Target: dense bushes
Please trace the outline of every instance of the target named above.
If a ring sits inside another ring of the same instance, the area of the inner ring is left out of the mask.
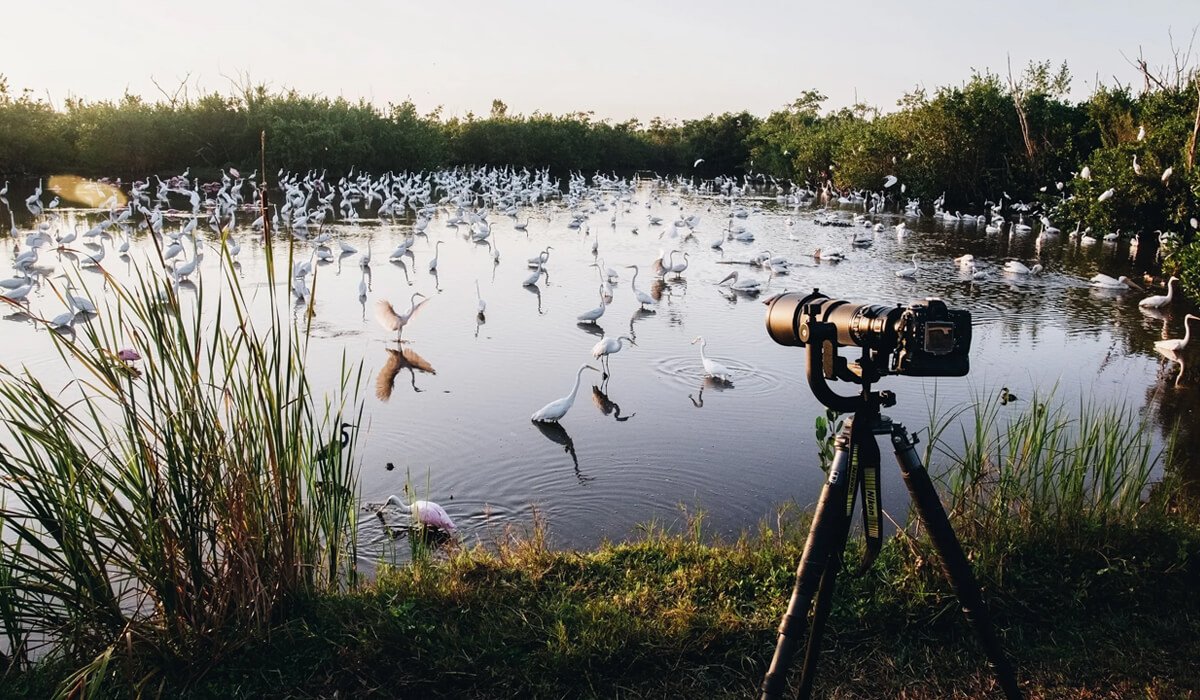
[[[1200,174],[1192,164],[1200,72],[1179,70],[1172,82],[1148,78],[1140,95],[1127,86],[1100,87],[1084,102],[1067,101],[1068,71],[1046,62],[1030,64],[1018,77],[1004,80],[992,73],[975,73],[962,85],[910,92],[888,114],[862,104],[821,114],[825,96],[810,90],[787,106],[762,118],[747,113],[712,115],[698,120],[611,123],[586,113],[514,115],[497,99],[487,117],[442,118],[439,111],[421,116],[410,102],[386,107],[250,86],[231,96],[216,94],[152,104],[132,95],[116,102],[69,100],[60,112],[26,92],[15,96],[0,76],[0,173],[15,175],[70,170],[87,174],[132,176],[179,172],[191,166],[201,173],[230,165],[256,167],[260,132],[268,132],[268,168],[389,171],[416,170],[463,164],[551,168],[557,171],[652,171],[710,176],[749,173],[784,178],[815,188],[880,190],[885,177],[894,174],[903,185],[889,192],[896,200],[919,197],[926,207],[944,193],[947,209],[979,212],[1006,194],[1010,200],[1036,201],[1063,228],[1077,221],[1100,230],[1176,230],[1191,236],[1187,223],[1196,213]],[[1113,197],[1098,201],[1106,189],[1115,189]],[[1086,164],[1092,179],[1078,175]]]

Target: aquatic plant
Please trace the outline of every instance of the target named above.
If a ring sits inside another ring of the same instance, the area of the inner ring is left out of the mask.
[[[0,366],[0,424],[7,435],[0,447],[0,479],[5,493],[0,515],[0,627],[8,666],[21,669],[48,657],[77,670],[58,690],[63,695],[91,694],[112,664],[152,659],[151,669],[126,669],[149,687],[159,671],[183,664],[211,663],[278,623],[298,599],[354,585],[357,487],[353,459],[356,441],[333,442],[332,458],[319,459],[342,417],[356,419],[360,370],[343,360],[338,398],[330,402],[311,390],[305,367],[308,328],[292,324],[281,311],[289,299],[276,300],[273,266],[268,266],[268,312],[260,299],[246,298],[227,254],[221,295],[208,309],[202,287],[193,306],[162,275],[139,272],[126,288],[108,279],[110,304],[57,341],[64,387],[23,368]],[[126,346],[144,359],[130,362],[117,353]]]

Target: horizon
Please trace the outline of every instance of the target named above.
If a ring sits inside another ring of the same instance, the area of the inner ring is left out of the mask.
[[[534,2],[511,9],[468,0],[453,19],[430,7],[393,7],[373,1],[374,9],[356,8],[353,15],[319,4],[297,14],[294,5],[273,0],[249,8],[218,0],[203,6],[172,9],[178,20],[138,12],[144,7],[127,0],[116,0],[103,6],[83,5],[54,25],[54,34],[19,32],[8,40],[3,74],[13,94],[26,90],[61,110],[69,97],[92,101],[118,100],[128,93],[152,102],[165,102],[182,83],[191,97],[215,92],[228,95],[241,83],[369,103],[379,108],[411,101],[422,116],[440,109],[442,118],[489,115],[493,99],[503,101],[512,115],[590,113],[599,121],[691,120],[728,112],[765,116],[784,107],[810,88],[827,96],[824,111],[863,104],[887,113],[905,93],[963,85],[975,71],[1007,76],[1009,59],[1016,76],[1032,61],[1066,62],[1072,73],[1071,101],[1081,101],[1099,84],[1140,86],[1142,76],[1131,63],[1142,50],[1151,69],[1171,64],[1171,39],[1178,50],[1186,53],[1200,24],[1200,7],[1173,0],[1143,3],[1136,12],[1074,1],[1047,8],[1022,0],[978,26],[978,11],[941,0],[921,0],[915,8],[873,8],[838,32],[809,30],[793,41],[786,33],[817,11],[791,6],[773,8],[749,38],[731,36],[727,14],[713,1],[645,8],[620,0],[601,12]],[[105,45],[105,60],[95,60],[96,27],[109,25],[116,16],[130,25],[116,45]],[[23,4],[10,11],[16,26],[41,24],[41,14]],[[389,35],[389,27],[438,23],[444,30]],[[209,57],[178,49],[181,39],[216,45]],[[223,14],[235,19],[198,38],[187,28],[209,24]],[[587,44],[610,38],[610,31],[624,40],[616,50]],[[1088,15],[1091,32],[1062,28]],[[744,7],[748,16],[774,3],[758,1]],[[1190,64],[1200,62],[1200,41],[1191,46]],[[529,51],[532,45],[544,45],[550,62]],[[141,72],[130,68],[144,56],[153,59]],[[651,72],[644,63],[657,57],[661,68]],[[1009,36],[1007,43],[980,41],[991,36]],[[380,20],[363,27],[363,16]],[[1030,25],[1025,17],[1045,17]]]

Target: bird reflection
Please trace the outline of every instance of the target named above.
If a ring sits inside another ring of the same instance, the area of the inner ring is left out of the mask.
[[[591,335],[602,338],[605,335],[604,328],[595,323],[587,322],[580,322],[576,324],[579,329]]]
[[[436,370],[422,357],[410,348],[406,347],[400,350],[385,348],[387,359],[378,375],[376,383],[376,396],[380,401],[387,402],[392,394],[396,377],[401,370],[409,369],[413,391],[418,392],[424,391],[415,384],[415,375],[417,371],[428,374],[436,375]]]
[[[527,291],[533,294],[537,297],[537,308],[539,316],[545,313],[542,306],[541,288],[535,284],[522,287]]]
[[[636,334],[634,326],[635,322],[656,315],[655,311],[647,309],[639,309],[634,311],[633,315],[630,317],[629,328],[629,336],[636,342]]]
[[[555,443],[564,447],[564,451],[569,454],[572,460],[576,477],[580,483],[584,483],[595,478],[586,476],[580,471],[578,459],[574,444],[572,439],[566,430],[559,422],[548,422],[534,421],[533,425],[548,439]]]
[[[592,389],[593,401],[602,414],[606,416],[613,415],[616,421],[621,422],[627,421],[637,414],[633,413],[627,416],[622,416],[620,408],[618,404],[611,400],[604,390],[607,388],[607,381],[600,385],[593,385]]]
[[[663,279],[660,278],[653,281],[650,286],[650,295],[656,302],[661,301],[663,293],[667,286]]]
[[[703,394],[706,388],[715,391],[720,392],[735,388],[734,384],[730,381],[713,377],[704,377],[696,395],[689,394],[688,397],[696,408],[702,408],[704,404]]]
[[[402,260],[398,259],[393,259],[388,262],[400,268],[404,275],[406,282],[408,286],[412,286],[412,282],[409,276],[407,265]]]

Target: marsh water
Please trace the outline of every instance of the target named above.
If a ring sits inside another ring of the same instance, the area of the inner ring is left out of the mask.
[[[804,382],[804,351],[774,344],[764,332],[762,300],[774,292],[812,290],[859,302],[890,304],[936,295],[974,315],[971,374],[964,378],[886,378],[879,386],[895,391],[900,402],[886,413],[915,431],[926,426],[935,391],[940,412],[977,400],[996,400],[1003,387],[1019,399],[1001,410],[1018,412],[1035,392],[1134,406],[1161,441],[1178,420],[1183,444],[1200,444],[1194,417],[1200,389],[1187,381],[1175,386],[1176,368],[1154,353],[1153,341],[1183,336],[1183,305],[1161,314],[1140,311],[1137,301],[1148,292],[1098,290],[1087,283],[1097,272],[1141,278],[1148,264],[1132,259],[1127,241],[1083,246],[1068,237],[985,233],[984,226],[945,225],[928,218],[907,218],[908,236],[896,235],[897,214],[868,217],[884,226],[869,248],[851,248],[848,237],[871,228],[818,226],[818,217],[852,218],[856,207],[828,213],[786,206],[770,191],[737,197],[748,216],[731,220],[755,235],[754,242],[726,240],[722,251],[709,247],[731,223],[729,199],[642,181],[632,192],[601,191],[571,211],[561,200],[522,207],[512,216],[491,212],[491,237],[479,244],[441,208],[400,262],[386,256],[413,227],[413,217],[326,224],[334,257],[340,240],[372,255],[367,298],[360,302],[358,254],[318,263],[308,370],[318,389],[333,391],[344,357],[365,367],[364,420],[360,426],[361,500],[377,504],[410,484],[416,496],[442,503],[469,541],[490,538],[541,513],[557,547],[585,547],[630,536],[642,522],[678,526],[685,510],[705,513],[706,531],[730,536],[772,517],[782,504],[812,505],[821,487],[813,420],[823,412]],[[29,316],[51,318],[65,309],[48,284],[31,291],[28,314],[4,308],[2,363],[49,378],[64,371],[49,332]],[[631,337],[636,343],[611,357],[611,377],[585,370],[575,405],[557,426],[531,423],[532,412],[569,392],[581,363],[597,364],[589,352],[602,335]],[[65,271],[83,278],[87,296],[100,305],[106,294],[104,279],[49,246],[34,268],[49,277]],[[144,230],[132,230],[128,256],[109,250],[103,267],[119,281],[156,256]],[[405,310],[414,291],[430,298],[405,329],[403,344],[376,322],[374,307],[379,298]],[[265,249],[258,234],[242,228],[239,276],[248,287],[265,285]],[[21,239],[38,223],[21,204],[27,194],[14,187],[0,213],[18,229],[0,257],[8,269]],[[595,324],[579,324],[576,316],[599,305],[597,260],[620,273],[612,301]],[[57,233],[84,229],[109,213],[74,208],[66,201],[53,214]],[[902,519],[908,496],[885,449],[884,509]],[[393,547],[377,519],[361,519],[362,557],[372,562]],[[657,281],[649,270],[660,249],[687,252],[687,271]],[[183,294],[223,283],[219,255],[209,254]],[[793,262],[789,274],[774,276],[742,263],[764,249]],[[730,383],[704,378],[697,336],[706,338],[708,355],[731,369]],[[715,284],[733,270],[765,285],[757,298]],[[988,264],[986,278],[975,281],[951,261],[965,252]],[[526,261],[548,247],[547,274],[534,288],[521,285],[531,273]],[[637,286],[657,298],[655,311],[641,311],[629,287],[634,263],[641,268]],[[1000,268],[1008,258],[1045,266],[1038,276],[1007,275]],[[836,264],[812,258],[813,249],[845,248],[847,259]],[[916,254],[919,268],[913,280],[895,276]],[[272,253],[286,261],[290,239],[279,234]],[[699,217],[692,230],[672,223],[691,214]],[[476,282],[487,307],[483,319],[477,316]],[[427,271],[439,240],[437,275]],[[165,228],[178,229],[186,219],[167,217]],[[308,258],[312,247],[298,242],[296,256]],[[203,224],[197,230],[211,244],[216,235]],[[578,228],[569,227],[576,213],[588,215]]]

